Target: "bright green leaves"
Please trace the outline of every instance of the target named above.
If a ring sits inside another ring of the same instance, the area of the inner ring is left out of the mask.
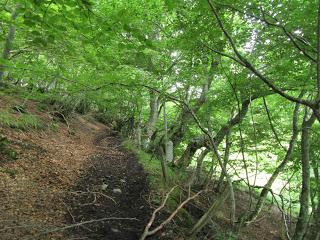
[[[41,23],[42,17],[41,19],[40,15],[34,14],[32,11],[29,10],[25,11],[25,12],[23,16],[23,23],[28,26],[31,27],[35,26],[40,23]]]
[[[175,10],[181,6],[183,4],[184,4],[182,0],[165,0],[165,5],[169,11]]]

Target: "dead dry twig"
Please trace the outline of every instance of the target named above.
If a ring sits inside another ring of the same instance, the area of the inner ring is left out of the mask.
[[[153,212],[151,217],[148,223],[145,228],[143,233],[140,238],[140,240],[144,240],[149,236],[153,235],[159,231],[173,219],[179,211],[181,209],[190,201],[194,199],[198,196],[204,191],[202,190],[191,196],[191,192],[189,187],[188,196],[188,198],[186,199],[181,203],[177,207],[166,220],[162,222],[159,226],[150,231],[151,226],[154,222],[156,215],[161,209],[163,209],[170,195],[178,186],[174,186],[166,195],[161,205]]]
[[[94,191],[87,191],[89,192],[81,191],[72,191],[69,193],[73,194],[77,194],[75,195],[82,194],[93,194],[95,199],[94,200],[92,203],[88,204],[83,204],[86,205],[90,205],[95,203],[96,201],[96,196],[97,194],[109,199],[115,203],[113,204],[117,204],[118,203],[114,200],[115,199],[103,193]]]
[[[105,217],[107,218],[95,219],[86,221],[60,227],[45,231],[44,231],[40,233],[36,236],[32,237],[33,240],[37,237],[49,234],[50,233],[58,232],[73,228],[88,224],[93,223],[105,221],[120,220],[138,221],[140,220],[136,218],[114,217]],[[31,240],[31,238],[28,238],[24,240]]]

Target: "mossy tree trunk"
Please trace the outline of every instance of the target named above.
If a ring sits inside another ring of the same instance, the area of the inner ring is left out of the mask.
[[[314,114],[307,120],[308,116],[308,112],[306,109],[304,120],[302,125],[301,144],[301,158],[302,180],[302,187],[300,195],[300,209],[297,224],[296,222],[296,227],[293,239],[296,240],[303,240],[308,225],[309,217],[309,212],[310,190],[310,158],[309,153],[310,149],[309,136],[309,131],[316,119]]]

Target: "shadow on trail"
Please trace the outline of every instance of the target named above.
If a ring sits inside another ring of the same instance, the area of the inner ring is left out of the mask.
[[[149,205],[145,200],[145,196],[148,192],[148,188],[146,180],[146,175],[143,169],[133,154],[121,148],[119,140],[110,133],[106,132],[96,138],[95,143],[98,149],[97,153],[90,158],[90,166],[87,171],[74,186],[71,190],[66,200],[69,213],[67,220],[69,224],[78,223],[97,219],[108,218],[122,218],[105,221],[101,221],[82,225],[69,231],[68,235],[74,239],[88,239],[133,240],[139,238],[150,216],[151,212]]]

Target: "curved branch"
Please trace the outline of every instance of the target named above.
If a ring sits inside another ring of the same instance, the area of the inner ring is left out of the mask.
[[[269,87],[273,90],[272,91],[293,102],[302,104],[311,108],[314,109],[315,105],[316,104],[312,101],[297,98],[288,94],[282,90],[282,89],[277,86],[250,63],[249,60],[244,57],[239,51],[235,45],[235,44],[231,36],[227,31],[225,28],[217,11],[214,7],[211,1],[212,0],[207,0],[209,4],[211,10],[218,22],[218,24],[220,28],[223,32],[238,59],[238,63],[240,62],[239,61],[243,63],[246,68],[250,70],[253,74],[261,80]]]

